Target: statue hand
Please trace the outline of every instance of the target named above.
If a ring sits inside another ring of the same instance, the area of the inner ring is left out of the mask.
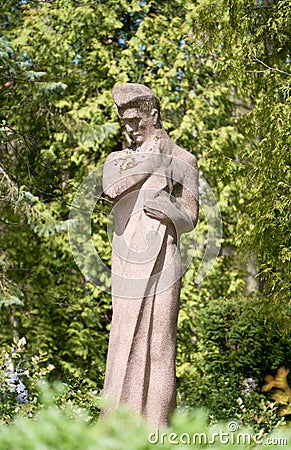
[[[146,215],[152,218],[160,221],[166,224],[171,222],[170,215],[172,204],[169,194],[163,191],[156,193],[152,199],[148,199],[145,203],[144,207],[144,211]]]
[[[144,211],[146,215],[163,223],[167,225],[172,224],[179,234],[191,231],[194,227],[191,217],[189,213],[185,208],[181,202],[180,202],[174,197],[164,191],[158,191],[153,197],[145,201],[144,207]]]

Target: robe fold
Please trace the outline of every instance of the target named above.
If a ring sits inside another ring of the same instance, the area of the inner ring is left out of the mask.
[[[113,407],[123,404],[130,406],[135,412],[146,417],[153,426],[167,426],[169,413],[176,405],[176,386],[175,363],[176,331],[179,306],[181,271],[181,260],[179,248],[179,239],[174,226],[168,225],[150,217],[145,213],[144,206],[156,193],[164,191],[175,197],[175,189],[179,187],[175,180],[171,179],[170,170],[165,169],[163,173],[149,175],[138,188],[119,198],[114,207],[115,228],[112,244],[112,300],[113,314],[109,340],[104,390],[104,396],[113,400]]]
[[[104,390],[104,394],[114,399],[115,405],[125,403],[150,420],[153,425],[167,424],[169,411],[175,407],[175,362],[176,328],[179,305],[181,266],[180,255],[175,230],[146,215],[143,208],[147,198],[152,196],[158,190],[166,189],[168,184],[164,177],[153,175],[145,181],[140,189],[132,192],[120,199],[115,206],[115,231],[112,243],[112,299],[113,315],[109,341]]]

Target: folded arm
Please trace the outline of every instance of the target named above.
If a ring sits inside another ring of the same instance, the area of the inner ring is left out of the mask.
[[[196,160],[193,156],[191,164],[183,162],[178,165],[181,172],[183,172],[183,176],[180,183],[177,183],[171,195],[164,191],[158,192],[154,198],[147,201],[144,206],[144,210],[147,215],[152,218],[160,221],[166,224],[173,224],[179,234],[192,231],[196,225],[198,217],[198,211],[199,207],[198,200],[198,174]]]
[[[152,158],[149,154],[135,153],[124,150],[126,151],[114,152],[107,157],[104,167],[103,174],[103,189],[105,194],[113,200],[116,200],[126,193],[138,187],[151,175],[153,169]]]

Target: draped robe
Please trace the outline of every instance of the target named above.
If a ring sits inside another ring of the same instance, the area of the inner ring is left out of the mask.
[[[138,166],[142,167],[149,154],[145,152],[135,153],[129,149],[119,152],[108,158],[104,170],[104,191],[115,200],[114,213],[115,224],[112,245],[112,300],[113,314],[110,335],[105,378],[104,395],[110,397],[114,407],[124,403],[128,405],[136,412],[146,417],[150,423],[156,426],[167,425],[169,413],[176,405],[175,358],[176,332],[179,304],[181,273],[181,261],[179,249],[179,232],[171,222],[164,223],[149,216],[146,211],[146,206],[161,193],[165,193],[174,200],[180,197],[191,218],[192,229],[195,225],[198,211],[197,194],[196,165],[195,158],[183,149],[177,146],[163,133],[156,150],[160,155],[165,147],[168,155],[164,160],[159,159],[158,167],[150,172],[142,170],[137,183],[130,185]],[[195,171],[192,182],[192,200],[188,194],[183,197],[183,172],[178,166],[174,176],[172,162],[183,159]],[[110,190],[111,186],[118,194],[115,198]],[[108,187],[108,177],[112,183]]]

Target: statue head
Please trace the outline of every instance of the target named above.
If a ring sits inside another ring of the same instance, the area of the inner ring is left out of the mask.
[[[135,83],[128,83],[119,85],[113,89],[112,94],[114,101],[117,106],[120,119],[124,121],[127,130],[137,145],[138,146],[142,145],[146,140],[156,132],[156,130],[162,128],[162,124],[160,116],[160,107],[159,100],[155,94],[146,86]]]

